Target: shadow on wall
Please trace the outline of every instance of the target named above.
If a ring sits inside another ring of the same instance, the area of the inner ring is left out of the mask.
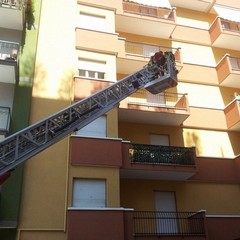
[[[188,130],[186,137],[186,145],[190,147],[191,146],[195,147],[196,149],[196,154],[197,156],[202,154],[202,147],[200,139],[197,132],[195,131],[189,132]]]
[[[34,72],[35,56],[33,52],[31,53],[27,53],[27,54],[22,56],[20,63],[20,76],[22,80],[30,79],[28,80],[31,84],[32,82],[31,78],[32,79]]]

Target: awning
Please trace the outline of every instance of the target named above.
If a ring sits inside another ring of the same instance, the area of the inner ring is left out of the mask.
[[[240,9],[237,9],[224,6],[220,5],[214,5],[214,9],[218,15],[220,17],[227,20],[231,21],[238,22],[240,23]]]
[[[169,0],[129,0],[129,2],[134,2],[145,5],[157,7],[164,8],[172,9],[171,4],[170,5]]]

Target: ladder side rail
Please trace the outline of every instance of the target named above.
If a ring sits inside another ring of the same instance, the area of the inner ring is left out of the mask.
[[[155,74],[156,69],[153,71],[146,67],[141,70],[115,83],[85,99],[84,99],[57,113],[22,130],[3,140],[0,144],[0,174],[5,172],[16,166],[20,163],[33,156],[44,149],[55,143],[62,138],[73,131],[81,128],[85,126],[114,107],[116,105],[122,100],[139,89],[133,87],[132,82],[138,78],[140,84],[139,88],[144,87],[145,83],[149,82],[150,78]],[[86,115],[84,119],[80,117]]]

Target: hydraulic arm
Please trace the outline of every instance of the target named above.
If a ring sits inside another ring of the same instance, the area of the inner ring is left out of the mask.
[[[17,167],[18,165],[57,142],[74,131],[81,129],[88,124],[118,105],[120,101],[127,97],[141,88],[145,88],[149,91],[155,94],[177,85],[177,70],[176,72],[174,57],[170,52],[165,53],[166,59],[166,63],[162,66],[155,64],[145,66],[140,70],[88,97],[75,103],[67,108],[44,119],[6,138],[0,142],[0,176],[5,173]]]

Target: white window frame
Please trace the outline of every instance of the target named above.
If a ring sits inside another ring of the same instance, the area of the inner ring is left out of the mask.
[[[80,11],[79,22],[79,27],[82,28],[86,29],[99,31],[106,32],[107,27],[106,20],[106,16],[102,15],[97,15],[90,13]]]
[[[97,137],[101,137],[106,138],[107,136],[107,119],[106,115],[103,115],[92,122],[86,126],[76,132],[76,135],[81,136]]]
[[[153,145],[169,146],[170,144],[170,142],[169,135],[163,134],[150,134],[150,144]]]
[[[96,79],[103,80],[105,80],[106,76],[106,62],[102,61],[93,60],[89,59],[85,59],[79,58],[78,61],[78,69],[79,75],[80,77]]]

